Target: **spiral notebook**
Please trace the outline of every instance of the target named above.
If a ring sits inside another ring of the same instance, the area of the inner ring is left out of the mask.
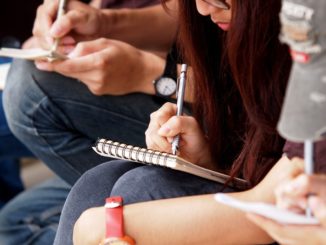
[[[5,48],[1,48],[0,51],[0,56],[14,58],[32,60],[45,60],[52,61],[60,59],[67,59],[67,57],[56,52],[54,52],[50,50],[46,50],[38,48],[34,49],[23,49]]]
[[[99,139],[93,148],[95,152],[102,156],[114,158],[127,160],[143,164],[161,166],[188,173],[207,179],[218,182],[224,184],[230,179],[230,176],[225,174],[207,169],[194,164],[187,161],[175,155],[171,154],[133,146],[124,144],[105,139]],[[238,178],[234,178],[228,185],[235,188],[240,189],[244,189],[248,186],[246,181],[242,179]]]

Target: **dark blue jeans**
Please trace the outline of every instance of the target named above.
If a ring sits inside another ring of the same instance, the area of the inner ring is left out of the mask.
[[[145,146],[145,138],[144,133],[148,125],[150,113],[156,110],[165,102],[155,96],[137,93],[120,96],[94,96],[85,85],[73,79],[65,77],[55,73],[43,72],[36,69],[33,62],[21,60],[15,60],[9,73],[4,94],[4,107],[10,128],[17,137],[28,145],[32,152],[46,164],[58,175],[71,185],[86,171],[99,164],[108,160],[94,153],[91,147],[99,137],[102,137],[134,145]]]
[[[54,240],[62,208],[71,187],[59,179],[54,179],[21,193],[7,204],[3,208],[0,212],[0,245],[15,245],[19,244],[24,245],[52,245]]]
[[[33,62],[21,60],[14,60],[8,75],[6,87],[4,93],[4,106],[9,126],[14,134],[22,141],[26,143],[31,151],[46,164],[59,176],[69,184],[73,185],[84,172],[108,160],[96,154],[91,147],[99,137],[102,137],[134,145],[145,146],[145,133],[150,117],[150,113],[158,109],[165,101],[154,96],[138,93],[121,96],[96,96],[89,92],[85,85],[73,79],[65,77],[55,73],[43,72],[36,69]],[[7,208],[0,214],[0,244],[38,244],[42,245],[53,244],[53,228],[49,230],[49,223],[43,228],[37,223],[33,225],[41,228],[34,230],[30,228],[38,219],[31,219],[31,212],[36,218],[46,211],[64,204],[64,198],[68,193],[68,189],[61,189],[49,186],[41,186],[40,188],[29,190],[23,195],[11,201],[9,205],[22,208]],[[114,182],[125,171],[122,165],[122,170],[113,171],[107,178]],[[52,202],[47,202],[39,208],[35,210],[34,206],[43,203],[43,198],[51,198]],[[60,213],[56,213],[57,218],[51,217],[52,227],[56,225]],[[39,194],[46,193],[46,197]],[[133,163],[131,167],[137,167]],[[15,229],[19,224],[19,230]],[[42,239],[37,238],[41,235]],[[42,191],[45,187],[46,191]]]
[[[138,165],[130,162],[120,161],[112,161],[100,165],[86,172],[76,183],[69,194],[63,209],[54,245],[72,245],[72,233],[74,224],[83,211],[89,208],[94,207],[103,206],[106,197],[119,195],[123,197],[125,204],[169,198],[202,194],[215,193],[221,191],[227,192],[232,190],[217,183],[192,175],[162,167]]]
[[[13,135],[8,127],[6,119],[4,113],[2,103],[2,92],[0,89],[0,210],[4,204],[16,195],[23,190],[23,185],[22,181],[20,177],[20,172],[19,159],[22,157],[29,157],[33,154]]]

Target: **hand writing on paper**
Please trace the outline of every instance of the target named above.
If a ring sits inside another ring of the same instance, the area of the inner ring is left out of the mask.
[[[181,157],[191,162],[210,169],[215,169],[212,163],[212,159],[209,148],[208,142],[195,118],[190,116],[175,116],[177,108],[175,104],[170,103],[166,103],[157,111],[151,114],[151,118],[150,123],[146,132],[146,142],[148,148],[171,153],[171,144],[174,136],[180,134],[180,140],[179,151]]]

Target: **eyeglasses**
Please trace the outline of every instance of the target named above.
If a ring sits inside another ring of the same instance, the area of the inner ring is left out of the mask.
[[[229,10],[230,8],[230,6],[226,3],[224,2],[226,1],[218,0],[202,0],[205,2],[215,7],[220,8],[225,10]]]

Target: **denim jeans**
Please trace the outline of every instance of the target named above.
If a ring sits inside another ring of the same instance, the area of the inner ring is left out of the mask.
[[[29,157],[33,154],[13,135],[8,127],[6,119],[4,113],[2,103],[2,92],[0,89],[0,188],[0,210],[4,204],[24,189],[22,181],[20,177],[20,172],[19,159],[22,157]]]
[[[70,190],[70,186],[63,181],[56,178],[36,187],[23,192],[8,203],[0,212],[0,244],[7,245],[52,245],[54,240],[63,204]]]
[[[124,161],[112,161],[100,165],[90,170],[83,175],[72,188],[69,194],[63,209],[54,245],[72,245],[72,233],[74,224],[83,211],[92,207],[103,206],[106,197],[119,195],[123,197],[125,204],[154,200],[201,194],[215,193],[221,191],[227,192],[232,190],[212,181],[206,180],[196,176],[162,167],[139,165],[135,167],[135,164]]]
[[[145,146],[145,138],[144,133],[148,125],[150,113],[158,109],[165,101],[154,96],[139,93],[135,93],[122,96],[96,96],[91,93],[84,84],[73,79],[65,77],[55,73],[44,72],[36,69],[33,62],[21,60],[15,60],[8,75],[6,87],[4,93],[4,107],[10,128],[17,137],[28,145],[32,152],[68,183],[73,184],[84,172],[97,165],[108,160],[96,154],[91,147],[99,137],[106,138],[134,145]]]
[[[73,185],[84,172],[110,159],[97,155],[91,147],[99,137],[107,138],[117,141],[139,146],[145,146],[145,137],[144,133],[148,125],[150,113],[156,110],[166,101],[158,97],[139,93],[130,94],[122,96],[96,96],[91,93],[84,84],[73,79],[65,77],[55,73],[44,72],[36,69],[33,62],[15,59],[9,72],[4,93],[4,106],[9,126],[14,134],[23,142],[28,144],[29,149],[67,183]],[[21,217],[29,216],[30,208],[44,200],[40,194],[42,187],[35,192],[31,189],[27,193],[35,198],[28,200],[28,206],[24,206],[26,202],[25,195],[14,201],[16,206],[22,206]],[[36,234],[32,233],[24,221],[19,230],[7,233],[17,235],[28,234],[32,239],[37,240],[37,234],[41,235],[41,240],[49,232],[47,245],[53,243],[52,230],[46,229],[41,233],[38,229]],[[15,216],[15,209],[5,209],[8,211],[0,213],[0,219],[9,221],[2,225],[8,230],[16,226],[19,219],[11,220],[10,216]],[[62,195],[61,190],[48,187],[47,192],[48,198],[52,198],[56,206],[60,201],[63,206],[64,199],[54,200]],[[51,203],[45,203],[32,214],[36,216],[52,208]],[[107,178],[113,182],[120,176],[113,172]],[[54,218],[53,224],[58,223]]]

